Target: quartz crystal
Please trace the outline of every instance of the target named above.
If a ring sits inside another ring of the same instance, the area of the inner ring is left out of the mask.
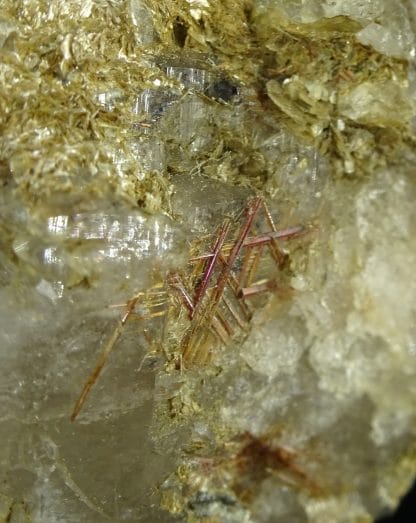
[[[415,102],[415,48],[416,8],[411,0],[119,0],[115,1],[3,0],[0,16],[0,446],[0,523],[90,522],[347,523],[370,522],[395,509],[416,476],[416,319]]]

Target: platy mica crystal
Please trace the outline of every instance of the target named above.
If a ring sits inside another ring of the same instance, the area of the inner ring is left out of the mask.
[[[415,51],[416,10],[411,0],[302,0],[73,0],[3,0],[0,28],[0,523],[156,522],[223,523],[364,523],[394,510],[416,476],[416,312]]]

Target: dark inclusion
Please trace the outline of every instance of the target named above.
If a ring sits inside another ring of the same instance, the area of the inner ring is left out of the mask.
[[[179,47],[182,48],[185,46],[188,30],[186,23],[179,17],[177,17],[175,21],[173,23],[173,36],[174,40]]]
[[[230,102],[238,93],[238,87],[226,79],[221,79],[207,87],[205,93],[206,95],[217,100],[220,100],[224,102]]]
[[[225,506],[236,506],[236,500],[224,494],[211,494],[204,491],[200,491],[196,493],[194,498],[188,502],[188,508],[196,512],[201,513],[208,514],[211,505],[215,504],[219,504]]]

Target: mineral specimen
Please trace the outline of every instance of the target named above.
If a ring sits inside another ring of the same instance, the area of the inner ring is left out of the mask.
[[[416,11],[413,2],[382,0],[71,0],[3,0],[0,16],[0,410],[0,522],[160,521],[276,523],[368,522],[395,508],[416,475],[416,307],[415,114],[415,45]]]

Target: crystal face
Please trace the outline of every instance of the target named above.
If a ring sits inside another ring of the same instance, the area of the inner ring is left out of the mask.
[[[394,509],[416,475],[415,444],[416,311],[415,256],[415,110],[414,53],[415,8],[411,2],[363,1],[130,0],[73,2],[4,0],[0,17],[0,401],[0,522],[204,521],[262,523],[369,522]]]

